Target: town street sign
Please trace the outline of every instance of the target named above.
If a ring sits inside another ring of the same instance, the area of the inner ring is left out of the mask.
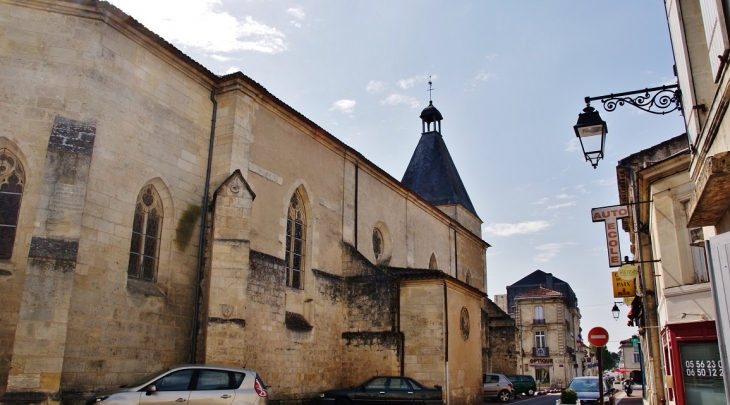
[[[594,327],[589,331],[588,336],[588,340],[593,346],[598,347],[605,346],[608,341],[608,333],[605,328],[599,327]],[[600,353],[596,355],[600,357]]]
[[[634,297],[636,292],[635,281],[634,279],[629,280],[625,280],[620,277],[618,272],[614,271],[612,274],[612,282],[613,286],[614,298],[630,297]]]
[[[609,267],[621,267],[621,254],[618,234],[617,219],[622,218],[629,217],[629,212],[628,207],[624,205],[607,207],[595,208],[591,210],[592,221],[597,222],[604,221],[605,225],[609,262]]]

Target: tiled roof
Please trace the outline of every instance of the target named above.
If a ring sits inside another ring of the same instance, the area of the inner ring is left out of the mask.
[[[531,296],[529,297],[537,296],[556,297],[560,297],[564,296],[562,293],[542,287],[517,295],[517,297],[524,297]]]

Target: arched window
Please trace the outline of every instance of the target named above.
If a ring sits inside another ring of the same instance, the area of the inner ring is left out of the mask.
[[[469,270],[467,270],[465,278],[465,283],[469,285],[471,285],[471,278],[472,280],[471,271]]]
[[[0,150],[0,259],[10,259],[12,256],[18,221],[19,212],[25,180],[25,176],[23,168],[16,156],[8,150],[4,148]]]
[[[293,288],[302,289],[305,258],[306,242],[306,219],[303,200],[298,190],[291,196],[288,214],[286,236],[286,254],[285,258],[286,264],[286,285]]]
[[[434,253],[432,253],[432,254],[429,261],[429,266],[428,268],[432,270],[438,270],[438,266],[436,258]]]
[[[148,281],[155,281],[159,258],[160,237],[162,228],[163,210],[160,196],[152,185],[147,185],[141,191],[137,200],[134,217],[128,268],[128,277]]]

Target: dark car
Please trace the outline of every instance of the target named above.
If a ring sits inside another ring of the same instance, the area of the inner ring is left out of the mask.
[[[530,375],[506,375],[507,379],[513,384],[515,395],[520,395],[525,394],[529,396],[533,396],[537,390],[537,386],[534,378]]]
[[[597,404],[614,405],[614,390],[603,380],[603,401],[599,401],[599,377],[595,376],[587,376],[585,377],[577,377],[572,380],[568,388],[577,392],[581,405],[590,404],[592,405]]]
[[[319,401],[320,405],[385,405],[386,401],[388,405],[443,405],[442,388],[437,385],[433,388],[427,388],[422,384],[408,377],[390,376],[376,376],[355,387],[348,389],[329,390],[320,394]]]
[[[86,401],[87,405],[96,404],[127,405],[180,403],[214,405],[268,405],[268,395],[262,380],[254,370],[234,367],[207,365],[179,365],[147,376],[131,384],[97,394]]]

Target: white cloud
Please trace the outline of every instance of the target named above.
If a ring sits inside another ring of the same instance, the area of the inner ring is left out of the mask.
[[[224,73],[225,75],[238,72],[240,69],[238,67],[232,66]]]
[[[496,53],[492,53],[492,54],[487,55],[486,54],[485,59],[490,60],[497,58],[500,55]]]
[[[210,55],[210,57],[216,60],[224,62],[232,59],[232,58],[217,54],[214,54]]]
[[[613,186],[617,184],[617,180],[614,176],[614,178],[602,179],[597,180],[594,182],[601,186]]]
[[[290,24],[298,28],[302,27],[300,26],[302,25],[298,22],[293,20],[289,22],[291,23]]]
[[[550,199],[544,197],[539,200],[530,204],[534,205],[541,205],[546,204],[549,200]]]
[[[575,197],[574,195],[566,194],[562,193],[564,194],[559,194],[555,196],[555,198],[562,199],[576,198]]]
[[[413,97],[400,94],[392,94],[385,98],[386,99],[381,100],[381,104],[388,105],[397,105],[404,104],[408,105],[412,108],[417,108],[420,104],[418,100]]]
[[[535,249],[542,252],[534,256],[533,258],[536,262],[540,263],[544,263],[549,261],[555,257],[563,248],[569,245],[574,245],[574,243],[548,243],[536,247]]]
[[[276,53],[288,50],[284,34],[280,31],[255,20],[250,16],[240,19],[226,12],[216,11],[221,6],[222,0],[187,0],[182,7],[179,0],[112,0],[113,4],[142,23],[151,30],[177,46],[196,48],[211,52],[253,51],[265,53]]]
[[[374,80],[370,80],[366,86],[366,91],[373,94],[378,93],[382,93],[386,88],[386,84],[383,82],[378,81]]]
[[[568,207],[577,205],[575,201],[571,201],[566,203],[548,206],[547,209],[556,209]]]
[[[356,100],[342,99],[333,103],[329,110],[332,111],[339,111],[345,114],[349,114],[353,113],[356,104]]]
[[[569,190],[573,190],[581,194],[587,194],[588,192],[585,188],[585,186],[581,184],[575,186],[565,187],[560,190],[564,191]]]
[[[403,89],[407,89],[414,86],[416,83],[427,82],[429,81],[429,76],[424,74],[422,75],[418,75],[408,78],[399,80],[397,85]],[[430,75],[431,82],[435,80],[439,77],[436,75]]]
[[[288,9],[287,8],[286,12],[294,17],[299,20],[303,20],[306,16],[306,15],[302,7],[293,7]]]
[[[582,150],[579,139],[577,137],[572,139],[566,144],[565,152],[571,152],[578,151]]]
[[[482,81],[486,81],[491,79],[495,79],[497,78],[497,74],[492,72],[487,72],[483,70],[480,70],[475,77],[475,80]]]
[[[509,236],[523,234],[528,234],[538,232],[549,227],[549,223],[546,221],[529,221],[515,224],[501,223],[491,224],[482,228],[485,232],[499,236]]]

